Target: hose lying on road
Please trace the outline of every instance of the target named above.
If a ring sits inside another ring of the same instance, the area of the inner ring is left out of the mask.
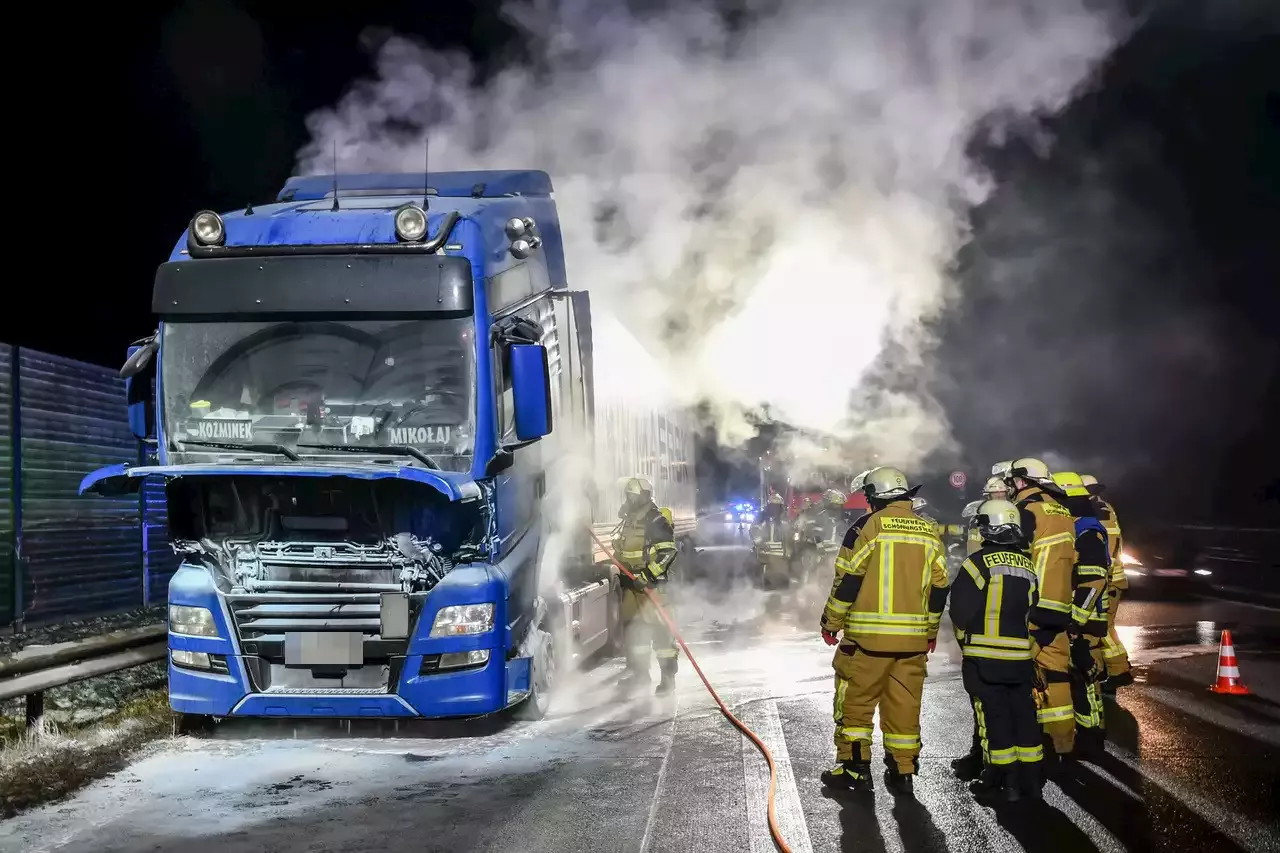
[[[782,853],[791,853],[791,849],[785,841],[776,819],[775,798],[777,782],[777,772],[774,757],[761,738],[730,711],[702,670],[673,621],[651,589],[645,585],[644,591],[660,616],[669,629],[723,715],[733,725],[758,748],[768,765],[770,776],[767,803],[768,828],[775,844]],[[633,581],[638,579],[614,555],[595,533],[588,528],[593,539],[618,570]]]

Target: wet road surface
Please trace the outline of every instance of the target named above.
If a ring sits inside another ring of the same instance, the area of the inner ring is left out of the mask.
[[[224,724],[208,739],[174,741],[70,800],[0,823],[0,850],[294,852],[309,851],[558,851],[650,853],[771,852],[764,811],[769,772],[756,750],[722,718],[686,663],[674,698],[621,697],[616,688],[621,662],[608,660],[563,682],[551,717],[536,724],[486,720],[463,723],[301,727]],[[1140,678],[1108,706],[1109,746],[1099,764],[1082,764],[1047,787],[1044,805],[993,809],[975,806],[964,785],[950,776],[949,761],[967,751],[971,719],[959,677],[959,654],[945,625],[938,651],[930,660],[923,718],[924,751],[914,800],[895,799],[878,784],[875,796],[863,800],[825,795],[816,777],[832,760],[830,651],[818,638],[815,624],[824,590],[811,590],[806,600],[721,581],[744,557],[721,540],[701,556],[710,577],[684,590],[678,615],[700,663],[734,711],[768,743],[780,765],[776,812],[793,851],[961,851],[1280,850],[1276,783],[1280,746],[1280,612],[1224,602],[1123,603],[1120,620]],[[1232,629],[1249,698],[1209,695],[1221,629]]]

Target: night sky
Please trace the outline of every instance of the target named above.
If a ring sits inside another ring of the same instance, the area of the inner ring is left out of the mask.
[[[1124,502],[1152,514],[1245,523],[1269,522],[1280,514],[1280,343],[1280,3],[1169,1],[1109,60],[1099,89],[1052,123],[1060,143],[1047,155],[1014,143],[981,145],[981,155],[1006,185],[974,217],[975,241],[956,262],[967,296],[944,323],[937,393],[950,412],[963,453],[938,466],[964,465],[973,475],[1017,445],[1090,460],[1115,473]],[[1,320],[0,340],[107,365],[119,364],[127,342],[155,328],[149,310],[151,278],[195,210],[232,208],[273,199],[308,137],[304,116],[333,102],[370,67],[371,45],[389,31],[463,48],[489,67],[519,54],[511,32],[490,2],[450,5],[416,2],[305,5],[285,2],[138,3],[114,21],[78,19],[72,35],[51,19],[29,32],[57,49],[45,67],[28,69],[45,83],[15,97],[32,119],[19,172],[36,166],[60,177],[35,193],[40,214],[63,226],[51,257],[65,263],[82,239],[95,245],[50,281],[28,279]],[[1058,241],[1059,255],[1010,277],[992,274],[1011,260],[1010,244],[1027,237]],[[1035,193],[1061,198],[1061,218],[1030,234],[1018,205]],[[1057,306],[1071,320],[1068,329],[1027,320],[1035,305]],[[71,58],[86,83],[59,85],[56,57]],[[70,210],[92,210],[87,226],[73,225]],[[1257,11],[1210,17],[1209,6]]]

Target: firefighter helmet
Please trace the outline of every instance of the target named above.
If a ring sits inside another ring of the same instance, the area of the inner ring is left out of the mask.
[[[1003,479],[1008,477],[1013,466],[1013,461],[1002,461],[994,464],[991,469],[991,474],[996,477]]]
[[[918,513],[928,506],[928,502],[924,499],[919,497],[912,498],[912,511]]]
[[[1018,541],[1022,535],[1020,510],[1012,503],[1005,500],[989,500],[982,503],[977,509],[975,520],[984,539],[1000,544],[1011,544]]]
[[[776,492],[771,494],[768,499],[768,503],[772,505],[782,505],[784,501],[782,495]]]
[[[850,486],[850,491],[855,493],[863,491],[866,484],[866,480],[867,476],[870,472],[870,470],[865,470],[852,479]]]
[[[1089,496],[1089,491],[1080,474],[1073,472],[1056,472],[1051,476],[1054,483],[1067,497]]]
[[[1042,460],[1032,457],[1024,457],[1016,460],[1012,463],[1007,476],[1008,480],[1019,478],[1042,486],[1055,487],[1050,470]]]
[[[909,485],[906,475],[900,470],[891,466],[882,466],[871,470],[865,475],[865,484],[863,490],[868,498],[880,500],[891,500],[912,497],[918,489]]]
[[[997,494],[1007,495],[1009,490],[1005,480],[997,476],[993,476],[988,479],[983,488],[982,493],[988,500],[995,499],[1004,499],[1002,498],[995,498]]]
[[[976,515],[979,507],[985,501],[972,501],[963,508],[961,512],[961,517],[967,520],[973,519]]]
[[[1081,479],[1086,489],[1093,495],[1101,495],[1105,489],[1104,484],[1100,483],[1094,475],[1086,474],[1082,474]]]
[[[835,489],[829,489],[824,492],[823,498],[826,502],[837,507],[843,507],[847,500],[846,494]]]
[[[639,475],[627,478],[623,483],[623,492],[626,497],[638,496],[643,495],[652,496],[653,492],[652,484],[645,478]]]

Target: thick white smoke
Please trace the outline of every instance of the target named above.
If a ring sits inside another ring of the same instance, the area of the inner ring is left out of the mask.
[[[966,238],[967,209],[987,196],[989,183],[965,152],[979,124],[986,133],[1035,128],[1031,117],[1063,108],[1115,41],[1113,23],[1084,0],[795,0],[738,16],[731,27],[709,5],[689,0],[674,10],[635,15],[613,0],[514,4],[509,13],[525,35],[528,59],[481,81],[464,55],[431,51],[399,37],[384,42],[377,57],[377,78],[357,84],[336,106],[309,118],[314,139],[300,161],[304,173],[329,172],[334,144],[342,170],[421,170],[425,129],[433,168],[544,168],[556,181],[572,286],[591,290],[595,304],[609,306],[668,364],[685,393],[709,401],[724,436],[742,435],[731,419],[768,404],[773,416],[803,427],[835,434],[904,465],[949,442],[949,426],[922,379],[933,341],[925,326],[954,296],[948,265]]]

